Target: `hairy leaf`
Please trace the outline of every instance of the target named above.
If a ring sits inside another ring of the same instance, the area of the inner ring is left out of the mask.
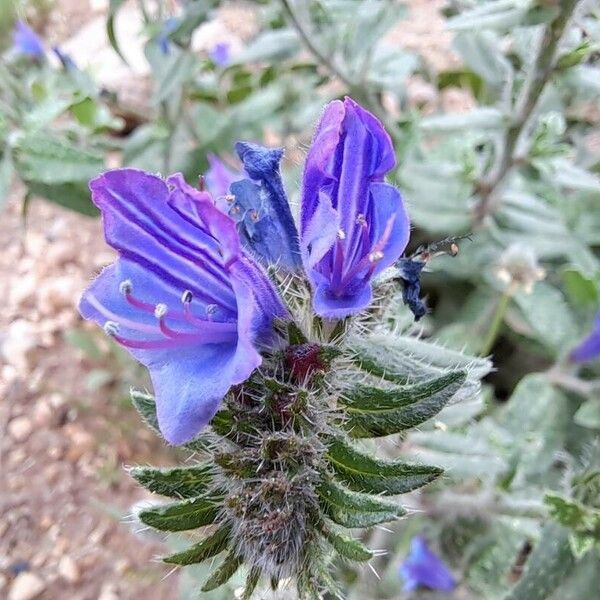
[[[220,566],[209,578],[201,589],[204,592],[212,591],[225,583],[233,576],[243,561],[232,553],[230,553],[224,560]]]
[[[139,483],[152,492],[166,496],[178,498],[191,498],[199,496],[206,492],[212,481],[212,465],[200,465],[189,467],[180,467],[165,469],[160,469],[148,467],[134,467],[130,473]]]
[[[340,532],[328,525],[324,525],[322,530],[325,537],[331,544],[336,551],[343,557],[350,560],[363,562],[370,560],[373,556],[373,552],[370,550],[359,541],[347,535]]]
[[[169,531],[182,531],[196,528],[212,524],[215,520],[219,512],[219,504],[220,498],[214,497],[199,497],[143,510],[139,514],[140,520],[145,524],[160,530]]]
[[[186,550],[169,556],[162,560],[167,563],[181,565],[188,565],[202,562],[217,555],[226,549],[230,538],[230,527],[221,527],[214,533],[197,544]]]

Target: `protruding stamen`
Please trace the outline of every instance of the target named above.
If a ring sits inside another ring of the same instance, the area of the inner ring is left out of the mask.
[[[231,194],[228,194],[224,196],[224,200],[229,204],[233,204],[235,201],[235,195]]]
[[[189,290],[185,290],[182,295],[181,300],[183,304],[188,304],[192,302],[193,296],[192,292]]]
[[[259,219],[259,215],[257,211],[256,210],[252,210],[250,213],[250,218],[253,222],[257,222]]]
[[[168,309],[167,305],[163,303],[160,303],[155,306],[154,314],[157,319],[161,319],[167,314],[168,310]]]
[[[230,208],[229,213],[231,215],[236,215],[240,213],[241,212],[241,208],[237,205],[235,205]]]
[[[366,218],[364,214],[360,213],[359,213],[356,218],[356,224],[357,224],[361,226],[366,226],[367,224]]]
[[[205,177],[202,175],[200,175],[198,179],[198,187],[199,191],[204,192],[206,189],[205,181]]]
[[[346,235],[344,231],[341,229],[339,229],[337,233],[337,239],[340,240],[344,240],[346,239]]]
[[[118,335],[119,329],[119,324],[114,321],[106,321],[103,327],[105,334],[111,337],[115,337]]]
[[[369,262],[374,263],[375,263],[383,259],[384,255],[382,251],[377,250],[372,252],[368,255]]]
[[[131,281],[132,280],[126,279],[128,280],[123,280],[119,285],[119,292],[123,295],[127,296],[127,295],[132,293],[133,289],[133,285]]]

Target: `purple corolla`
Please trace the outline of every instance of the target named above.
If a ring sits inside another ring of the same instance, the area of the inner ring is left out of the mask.
[[[404,591],[410,591],[420,588],[424,588],[449,592],[455,588],[456,582],[451,572],[445,564],[428,546],[424,538],[420,536],[416,536],[411,540],[410,551],[407,557],[400,567],[400,573],[404,581]]]

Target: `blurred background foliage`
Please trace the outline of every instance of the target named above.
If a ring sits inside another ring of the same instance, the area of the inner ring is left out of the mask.
[[[24,215],[31,196],[41,197],[87,215],[97,214],[88,197],[87,180],[117,162],[163,173],[182,171],[190,182],[208,170],[211,152],[236,171],[233,143],[242,138],[286,148],[285,179],[296,207],[302,159],[324,103],[348,93],[382,119],[393,138],[399,164],[392,178],[405,195],[413,225],[411,247],[450,236],[468,235],[456,257],[437,257],[422,280],[431,311],[419,324],[418,331],[453,352],[466,349],[471,355],[493,356],[494,368],[477,399],[455,405],[405,439],[388,441],[390,456],[400,452],[446,468],[446,476],[413,500],[418,511],[389,534],[375,528],[368,542],[389,552],[373,562],[381,579],[340,566],[338,575],[354,598],[400,598],[398,564],[412,535],[422,531],[459,576],[465,598],[591,598],[598,573],[600,540],[600,360],[578,368],[567,360],[570,350],[587,333],[600,306],[600,10],[596,2],[569,0],[448,0],[443,8],[455,58],[438,69],[415,49],[403,48],[389,31],[401,25],[411,3],[397,0],[285,0],[248,3],[258,18],[258,27],[238,46],[198,50],[194,42],[197,31],[213,17],[218,1],[156,2],[140,0],[140,35],[151,76],[151,93],[136,104],[95,82],[94,74],[79,68],[77,55],[61,63],[48,47],[45,57],[25,56],[6,43],[0,71],[0,202],[16,179],[24,182]],[[0,2],[0,39],[8,41],[17,16],[40,28],[52,0]],[[415,80],[426,90],[461,89],[467,100],[454,112],[410,91]],[[125,58],[130,40],[119,35],[119,15],[126,2],[110,0],[106,30],[114,51]],[[132,373],[121,358],[102,357],[95,377]],[[541,584],[532,563],[555,574]],[[83,332],[73,343],[95,350]],[[232,589],[212,593],[214,598],[231,598]],[[399,319],[411,319],[404,308]]]

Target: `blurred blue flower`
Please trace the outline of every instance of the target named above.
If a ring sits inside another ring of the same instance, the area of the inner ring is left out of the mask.
[[[157,36],[156,40],[161,50],[164,55],[168,55],[170,52],[170,47],[171,43],[170,36],[177,28],[180,22],[180,19],[176,17],[170,17],[165,20]]]
[[[600,357],[600,312],[596,317],[590,334],[581,341],[580,344],[573,349],[570,355],[571,360],[578,363],[593,360]]]
[[[228,214],[238,221],[240,234],[245,245],[261,260],[268,265],[274,264],[291,271],[301,267],[300,254],[297,231],[281,178],[279,165],[283,155],[283,149],[271,149],[247,142],[238,142],[235,147],[249,178],[233,183],[230,187],[231,194]]]
[[[62,51],[59,46],[55,46],[51,49],[60,61],[63,67],[67,71],[74,71],[79,70],[75,62],[70,55]]]
[[[215,65],[221,68],[226,67],[230,62],[230,44],[225,42],[221,42],[212,47],[209,52],[209,56]]]
[[[410,550],[409,554],[400,567],[400,573],[404,581],[404,591],[410,591],[420,588],[425,588],[449,592],[455,588],[456,582],[450,571],[443,561],[433,552],[429,548],[423,537],[419,536],[415,536],[411,541]]]
[[[18,53],[24,55],[39,59],[45,58],[45,51],[42,42],[35,32],[27,25],[23,21],[18,20],[13,31],[13,50]]]
[[[213,417],[230,387],[246,380],[263,361],[258,349],[273,342],[273,317],[287,315],[287,311],[264,271],[242,250],[235,222],[216,208],[209,194],[190,187],[180,174],[164,179],[135,169],[118,169],[101,174],[91,182],[92,199],[102,212],[106,241],[119,252],[119,258],[96,278],[84,293],[79,306],[82,316],[103,326],[106,332],[149,369],[154,388],[159,426],[166,440],[174,444],[182,444],[193,438]]]
[[[396,262],[408,244],[410,229],[409,217],[399,191],[384,181],[385,175],[396,166],[396,161],[391,139],[377,118],[348,97],[343,102],[336,100],[327,106],[317,129],[305,163],[301,210],[301,247],[304,266],[314,291],[313,304],[316,313],[327,318],[342,318],[366,308],[372,300],[371,279]]]

